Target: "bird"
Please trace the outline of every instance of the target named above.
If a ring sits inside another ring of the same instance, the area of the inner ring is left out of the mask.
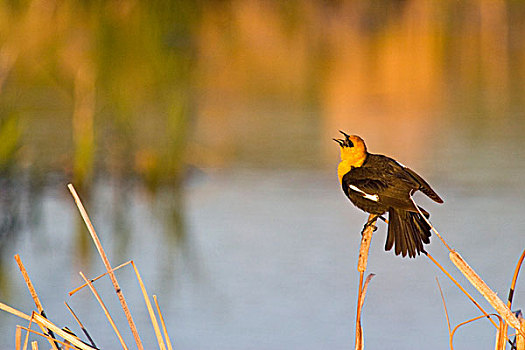
[[[386,155],[368,153],[364,140],[356,135],[349,135],[340,130],[343,139],[332,139],[340,145],[341,160],[338,166],[338,175],[343,191],[349,199],[357,208],[383,219],[388,225],[385,251],[389,251],[394,247],[395,254],[414,258],[422,253],[426,254],[423,244],[430,244],[431,228],[428,221],[430,214],[425,210],[414,203],[412,196],[416,191],[420,191],[434,201],[441,204],[443,200],[419,174]],[[388,220],[382,216],[388,212]],[[364,225],[374,224],[375,220]]]

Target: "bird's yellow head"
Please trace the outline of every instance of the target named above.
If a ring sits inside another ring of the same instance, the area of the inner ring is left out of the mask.
[[[358,167],[362,166],[366,159],[367,155],[367,151],[366,146],[362,138],[356,135],[349,135],[342,131],[339,132],[344,135],[345,139],[333,139],[340,145],[341,155],[341,162],[338,168],[338,175],[341,182],[343,176],[354,167]]]

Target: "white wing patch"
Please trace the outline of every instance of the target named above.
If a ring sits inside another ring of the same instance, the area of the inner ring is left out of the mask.
[[[353,185],[350,185],[349,188],[354,191],[358,192],[362,194],[364,198],[377,202],[378,202],[379,198],[380,197],[376,194],[369,194],[363,191],[357,187]]]

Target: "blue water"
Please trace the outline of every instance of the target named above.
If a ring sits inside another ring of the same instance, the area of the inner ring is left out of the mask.
[[[88,210],[113,265],[134,259],[151,294],[157,294],[176,349],[347,349],[353,346],[355,311],[358,277],[356,265],[361,229],[367,215],[351,206],[340,190],[333,171],[253,170],[239,168],[220,171],[208,170],[188,181],[184,189],[184,236],[177,238],[173,223],[173,199],[177,194],[166,189],[154,197],[133,186],[123,189],[109,182],[98,181]],[[34,306],[11,255],[18,253],[26,265],[50,319],[81,333],[62,303],[68,301],[101,348],[118,348],[117,340],[93,296],[85,289],[69,299],[67,292],[80,284],[80,269],[91,278],[105,271],[93,245],[88,241],[87,258],[79,258],[76,230],[79,215],[64,185],[49,186],[41,195],[40,223],[21,232],[3,255],[9,294],[3,301],[29,314]],[[383,251],[385,228],[381,222],[372,240],[368,271],[376,274],[370,284],[362,317],[366,348],[415,349],[442,349],[448,346],[447,327],[436,277],[442,286],[453,326],[480,313],[425,256],[410,260]],[[525,192],[522,179],[509,177],[486,188],[470,188],[462,183],[461,176],[445,179],[442,171],[426,177],[446,200],[442,207],[418,195],[417,201],[431,212],[434,225],[501,296],[505,298],[515,264],[524,247],[522,205]],[[116,273],[147,349],[157,347],[141,293],[129,266]],[[455,338],[456,348],[493,348],[495,329],[485,319],[460,329]],[[109,281],[95,282],[130,347],[135,346]],[[446,250],[434,237],[428,251],[439,259],[490,313],[490,307],[447,260]],[[0,317],[1,348],[14,348],[14,325],[27,323],[3,312]],[[514,306],[519,309],[525,294],[519,283]],[[88,236],[84,228],[79,233]]]

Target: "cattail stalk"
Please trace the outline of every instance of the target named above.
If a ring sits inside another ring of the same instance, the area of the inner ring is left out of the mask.
[[[378,217],[378,216],[374,214],[370,214],[367,223],[366,227],[362,233],[361,243],[359,253],[358,264],[358,268],[357,268],[360,273],[364,273],[366,269],[371,241],[372,237],[375,227],[375,223]],[[360,284],[360,289],[362,288],[362,284]]]
[[[448,254],[450,259],[469,281],[482,295],[498,313],[509,325],[518,331],[520,330],[520,323],[518,319],[498,296],[495,292],[490,289],[489,287],[481,278],[466,262],[457,252],[453,251]]]
[[[364,337],[360,321],[361,317],[361,312],[368,283],[373,275],[374,274],[369,275],[363,287],[364,273],[366,270],[368,260],[369,250],[373,233],[375,229],[375,225],[378,215],[370,214],[366,226],[362,233],[357,269],[360,275],[358,291],[356,319],[355,342],[355,350],[362,350],[364,347]]]

